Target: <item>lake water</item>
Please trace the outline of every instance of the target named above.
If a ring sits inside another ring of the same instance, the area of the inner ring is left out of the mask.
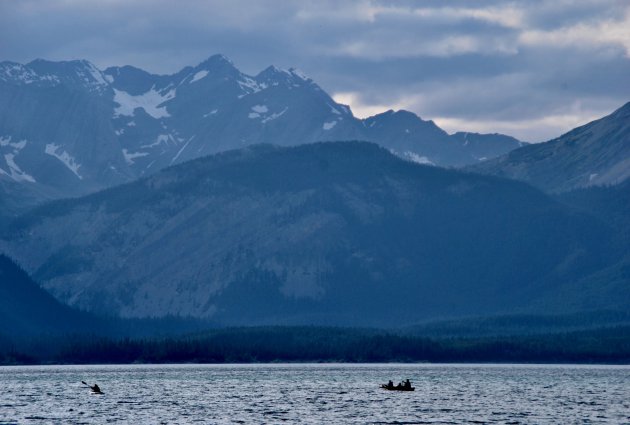
[[[576,366],[388,364],[372,365],[322,364],[275,364],[271,365],[151,365],[0,367],[0,424],[58,423],[65,424],[132,423],[136,424],[239,423],[333,423],[340,424],[389,423],[426,424],[493,423],[513,424],[552,423],[630,423],[630,366]],[[395,382],[410,378],[416,388],[416,392],[396,392],[380,389],[378,385],[391,379]],[[104,395],[94,395],[80,382],[99,383]]]

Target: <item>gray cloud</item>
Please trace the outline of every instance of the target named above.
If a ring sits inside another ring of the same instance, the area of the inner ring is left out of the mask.
[[[490,1],[320,1],[246,0],[173,2],[164,0],[0,0],[0,60],[26,62],[39,57],[54,60],[85,58],[102,67],[129,64],[158,73],[169,73],[200,62],[215,52],[227,55],[245,72],[256,73],[271,63],[281,67],[298,66],[339,100],[349,102],[359,116],[390,108],[407,108],[428,119],[433,119],[447,130],[502,131],[530,141],[545,140],[609,112],[630,99],[630,4],[624,0]]]

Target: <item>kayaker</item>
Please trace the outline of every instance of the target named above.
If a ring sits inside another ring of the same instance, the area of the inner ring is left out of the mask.
[[[391,390],[392,388],[393,390],[394,386],[392,379],[391,381],[390,379],[387,385],[387,388]]]
[[[101,390],[99,386],[95,383],[91,388],[94,393],[101,393]]]
[[[406,379],[405,383],[404,381],[404,387],[405,389],[409,389],[411,388],[411,384],[409,379]]]

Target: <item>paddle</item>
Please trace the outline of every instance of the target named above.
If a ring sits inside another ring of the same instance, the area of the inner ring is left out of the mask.
[[[94,393],[101,393],[103,392],[99,389],[101,388],[96,387],[98,389],[95,389],[96,384],[95,386],[92,386],[88,384],[84,381],[81,381],[84,385],[88,386]]]

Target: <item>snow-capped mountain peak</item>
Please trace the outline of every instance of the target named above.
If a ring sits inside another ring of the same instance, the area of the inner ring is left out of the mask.
[[[109,81],[105,78],[105,74],[101,71],[93,64],[86,60],[78,60],[54,62],[41,59],[37,59],[27,64],[27,67],[38,75],[43,76],[52,76],[60,82],[77,87],[81,87],[89,91],[93,91],[102,94],[109,89]]]
[[[132,66],[112,67],[102,71],[88,61],[82,60],[55,62],[39,59],[25,65],[9,62],[0,62],[0,108],[7,113],[0,125],[0,137],[11,142],[27,140],[25,147],[19,149],[7,143],[0,147],[0,179],[27,184],[47,185],[36,192],[65,196],[83,193],[154,172],[170,165],[217,152],[260,143],[291,145],[318,141],[363,140],[376,142],[406,157],[419,158],[438,165],[456,165],[478,161],[460,143],[456,143],[435,124],[407,111],[389,111],[364,120],[356,119],[348,106],[337,103],[310,78],[296,68],[282,69],[271,65],[253,77],[242,72],[224,55],[214,55],[195,66],[188,66],[171,75],[157,75]]]
[[[33,84],[38,84],[55,85],[61,83],[57,76],[49,74],[39,74],[28,65],[24,65],[13,62],[2,62],[0,65],[0,80],[12,84],[26,84],[24,85]]]
[[[235,76],[241,73],[236,67],[233,62],[223,55],[218,54],[210,57],[195,67],[195,70],[199,71],[204,70],[214,74],[220,74],[224,76]]]
[[[293,76],[294,76],[304,81],[312,81],[312,79],[307,76],[304,72],[297,68],[289,68],[288,72]]]

